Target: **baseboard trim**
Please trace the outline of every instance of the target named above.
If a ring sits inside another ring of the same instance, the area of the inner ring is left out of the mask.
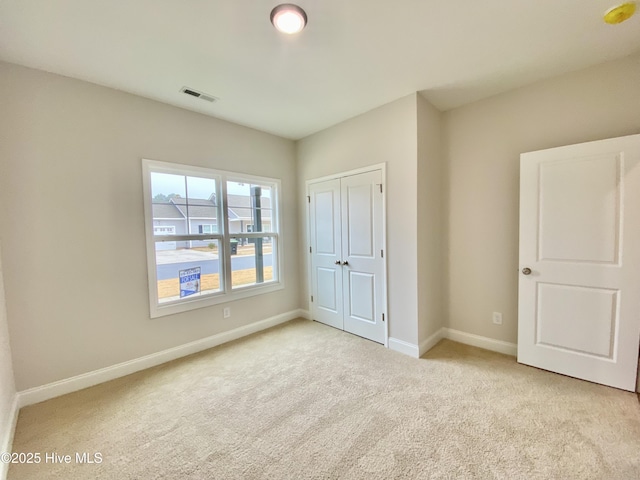
[[[442,328],[445,330],[443,338],[447,338],[454,341],[505,354],[513,356],[517,356],[517,344],[497,340],[482,336],[464,332],[448,328]]]
[[[441,328],[426,339],[420,343],[420,347],[419,352],[420,357],[432,348],[441,340],[445,337],[445,328]]]
[[[419,358],[420,354],[419,348],[417,345],[413,344],[391,337],[388,337],[388,348],[395,351],[415,358]]]
[[[304,316],[304,310],[297,309],[259,321],[231,330],[152,354],[69,378],[19,392],[18,397],[18,406],[22,407],[34,404],[131,374],[149,368],[235,340],[243,337]]]
[[[5,452],[11,452],[15,430],[19,412],[19,401],[17,392],[14,396],[11,407],[10,415],[6,426],[6,430],[2,433],[2,442],[0,445],[0,453]],[[9,464],[0,461],[0,480],[6,480],[7,477]]]
[[[312,320],[311,313],[309,310],[300,309],[300,314],[299,316],[308,320]]]

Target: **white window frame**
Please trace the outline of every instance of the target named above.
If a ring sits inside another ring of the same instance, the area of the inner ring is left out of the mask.
[[[277,179],[220,170],[152,160],[142,158],[144,205],[149,293],[150,317],[155,318],[219,304],[273,292],[284,288],[283,273],[283,235],[281,219],[281,201],[280,197],[281,181]],[[216,196],[218,200],[218,217],[219,233],[206,234],[168,235],[164,236],[154,235],[152,203],[151,172],[210,178],[216,181]],[[192,296],[161,303],[159,303],[155,243],[164,240],[169,241],[194,240],[217,240],[219,247],[219,270],[221,291],[200,296]],[[227,181],[271,186],[272,228],[276,225],[277,231],[230,234],[227,201]],[[231,277],[231,255],[230,240],[251,237],[258,238],[271,237],[273,245],[273,280],[260,284],[253,284],[232,288]]]

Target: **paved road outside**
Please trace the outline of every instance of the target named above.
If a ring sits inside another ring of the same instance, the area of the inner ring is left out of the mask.
[[[213,250],[209,251],[204,251],[192,249],[175,249],[171,250],[160,250],[156,251],[156,262],[158,265],[165,264],[172,264],[186,262],[209,261],[213,259],[218,259],[218,255]]]
[[[181,255],[163,256],[162,261],[158,257],[157,274],[157,280],[162,280],[178,278],[178,271],[196,267],[201,267],[201,275],[219,273],[219,260],[216,254],[205,252],[189,251],[189,255],[184,257]],[[255,269],[255,255],[245,255],[241,256],[231,256],[232,271],[250,269]],[[263,266],[272,266],[272,253],[263,255]],[[167,263],[170,259],[171,263]]]

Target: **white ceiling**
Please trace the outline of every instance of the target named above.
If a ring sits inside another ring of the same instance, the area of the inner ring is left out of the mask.
[[[617,26],[606,25],[601,18],[605,10],[616,4],[615,0],[297,0],[309,16],[308,26],[300,35],[288,36],[278,33],[269,22],[269,13],[280,0],[0,0],[0,59],[104,85],[224,119],[295,140],[418,90],[442,111],[548,77],[640,52],[640,14]],[[178,92],[184,85],[221,98],[213,105]]]

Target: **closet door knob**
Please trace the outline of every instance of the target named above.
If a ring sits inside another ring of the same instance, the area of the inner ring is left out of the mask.
[[[522,269],[522,273],[525,275],[529,275],[533,272],[532,271],[530,268],[526,267]]]
[[[336,260],[334,263],[337,265],[341,265],[341,261],[340,260]]]
[[[349,264],[348,261],[344,261],[343,260],[342,265],[346,265],[345,266]]]

